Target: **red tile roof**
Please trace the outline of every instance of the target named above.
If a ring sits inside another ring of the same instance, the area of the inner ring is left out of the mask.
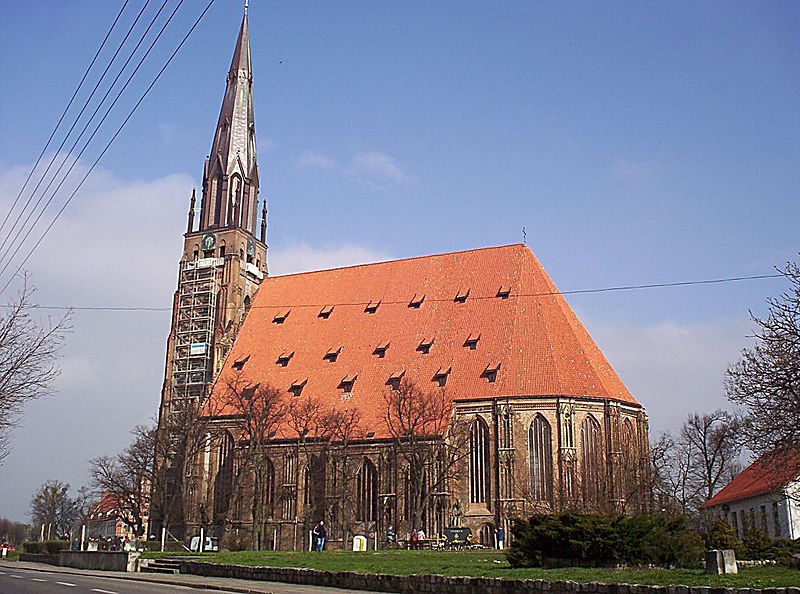
[[[781,489],[794,480],[800,479],[800,451],[794,454],[766,455],[758,459],[746,468],[714,496],[703,505],[707,508],[717,506],[770,493]]]
[[[368,426],[383,434],[383,398],[389,378],[401,370],[420,386],[434,388],[436,370],[451,368],[446,389],[452,399],[491,399],[500,397],[557,395],[609,399],[638,405],[530,249],[522,244],[509,245],[268,278],[264,279],[212,393],[211,401],[235,373],[231,364],[249,358],[241,373],[245,381],[271,385],[288,391],[297,378],[309,378],[302,395],[347,406],[357,406]],[[341,378],[358,375],[350,401],[341,404]],[[295,351],[287,367],[275,363],[280,353]],[[332,348],[343,348],[334,363],[323,359]],[[336,306],[329,319],[319,317],[320,309]],[[499,368],[495,382],[489,382],[484,371]],[[378,357],[375,346],[390,343],[384,357]],[[477,347],[471,351],[466,340],[479,336]],[[279,325],[272,320],[290,310],[291,314]],[[427,354],[419,350],[420,344],[434,341]],[[409,307],[410,301],[425,296],[419,308]],[[455,295],[469,293],[465,302],[455,301]],[[367,313],[367,307],[379,304],[374,313]]]

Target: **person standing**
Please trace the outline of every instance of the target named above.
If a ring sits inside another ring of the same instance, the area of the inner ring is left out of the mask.
[[[313,549],[317,552],[322,552],[325,546],[327,535],[326,528],[324,524],[324,521],[320,521],[314,528],[312,532],[314,536],[315,545]]]
[[[502,550],[504,549],[504,545],[505,535],[503,527],[499,527],[496,532],[497,546],[498,550]]]

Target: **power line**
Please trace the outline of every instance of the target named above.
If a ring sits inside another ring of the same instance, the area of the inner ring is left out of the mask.
[[[169,0],[164,0],[158,11],[151,20],[141,37],[79,133],[77,137],[62,159],[60,164],[41,194],[10,242],[5,240],[0,262],[13,250],[9,260],[0,272],[0,277],[27,240],[77,163],[80,157],[89,145],[122,94],[153,47],[152,45],[127,80],[68,169],[31,225],[15,248],[18,239],[25,229],[72,154],[127,67],[166,5]],[[151,0],[147,0],[117,50],[96,84],[92,92],[52,158],[49,165],[14,224],[18,223],[53,164],[59,156],[60,152],[101,83],[148,4]],[[10,229],[7,239],[12,234]]]
[[[0,295],[7,289],[14,277],[22,268],[38,247],[71,202],[86,180],[121,132],[172,61],[216,0],[210,0],[205,8],[164,64],[150,84],[133,107],[125,119],[111,138],[58,212],[20,264],[0,290]],[[131,78],[135,75],[144,60],[184,0],[181,0],[169,18],[132,74]],[[87,143],[87,147],[91,139],[102,124],[108,114],[108,110]],[[4,272],[8,264],[0,272]],[[113,102],[109,110],[114,106]]]
[[[9,210],[0,225],[0,234],[23,193],[32,176],[42,159],[60,126],[92,68],[130,0],[125,0],[116,17],[104,38],[74,91],[58,121],[52,131],[41,152],[14,200]]]
[[[653,283],[649,284],[625,285],[597,288],[560,291],[551,291],[531,293],[509,293],[509,299],[532,298],[573,295],[578,294],[598,294],[602,293],[663,288],[707,285],[779,278],[786,276],[781,273],[768,274],[685,281]],[[47,306],[35,305],[35,309],[50,310],[136,312],[164,312],[171,311],[171,307],[110,306]],[[249,309],[276,309],[339,307],[366,307],[371,302],[342,302],[336,303],[326,302],[310,304],[273,304],[262,306],[252,305]],[[409,299],[400,301],[381,301],[381,305],[408,305]],[[470,296],[468,300],[477,300],[498,299],[496,295]],[[454,302],[454,297],[448,298],[425,298],[429,302]],[[1,307],[13,307],[4,303]]]

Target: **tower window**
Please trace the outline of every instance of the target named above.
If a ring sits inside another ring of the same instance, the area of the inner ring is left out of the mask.
[[[193,258],[195,261],[199,259],[199,250],[197,249],[196,248],[193,252]]]
[[[459,290],[454,299],[455,302],[460,303],[465,303],[470,293],[470,288],[463,288]]]
[[[378,345],[373,352],[379,358],[384,358],[387,351],[391,343],[387,341]]]
[[[464,344],[465,347],[471,350],[476,350],[478,343],[480,339],[480,334],[476,333],[471,333],[467,338]]]
[[[213,258],[214,256],[214,251],[213,249],[211,250],[204,250],[203,255],[204,258]]]
[[[324,356],[324,359],[330,362],[335,362],[338,358],[339,354],[343,351],[343,347],[339,346],[339,347],[329,349]]]
[[[318,315],[318,317],[324,319],[328,319],[331,315],[334,309],[334,306],[326,306],[321,309],[321,310]]]
[[[277,363],[283,367],[287,367],[295,352],[293,351],[289,352],[285,351],[277,358]]]
[[[380,301],[373,302],[375,301],[370,301],[368,305],[366,306],[365,311],[367,313],[374,314],[377,310],[380,305]]]
[[[511,293],[511,286],[509,285],[502,285],[498,291],[497,296],[501,298],[502,299],[508,299]]]
[[[274,318],[273,319],[273,323],[279,324],[283,324],[286,320],[290,314],[290,310],[286,310],[286,311],[276,314]]]
[[[416,350],[424,354],[429,354],[435,339],[432,337],[427,339],[423,339],[418,346]]]
[[[220,258],[224,258],[225,256],[225,247],[224,245],[219,247],[219,256]]]
[[[407,307],[418,309],[420,308],[425,298],[425,294],[415,294]]]

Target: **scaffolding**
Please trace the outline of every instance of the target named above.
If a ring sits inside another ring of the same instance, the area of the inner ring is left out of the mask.
[[[173,359],[171,403],[173,410],[184,405],[188,402],[198,403],[203,401],[213,379],[214,340],[217,297],[219,290],[221,274],[224,258],[206,258],[181,263],[179,283]]]

